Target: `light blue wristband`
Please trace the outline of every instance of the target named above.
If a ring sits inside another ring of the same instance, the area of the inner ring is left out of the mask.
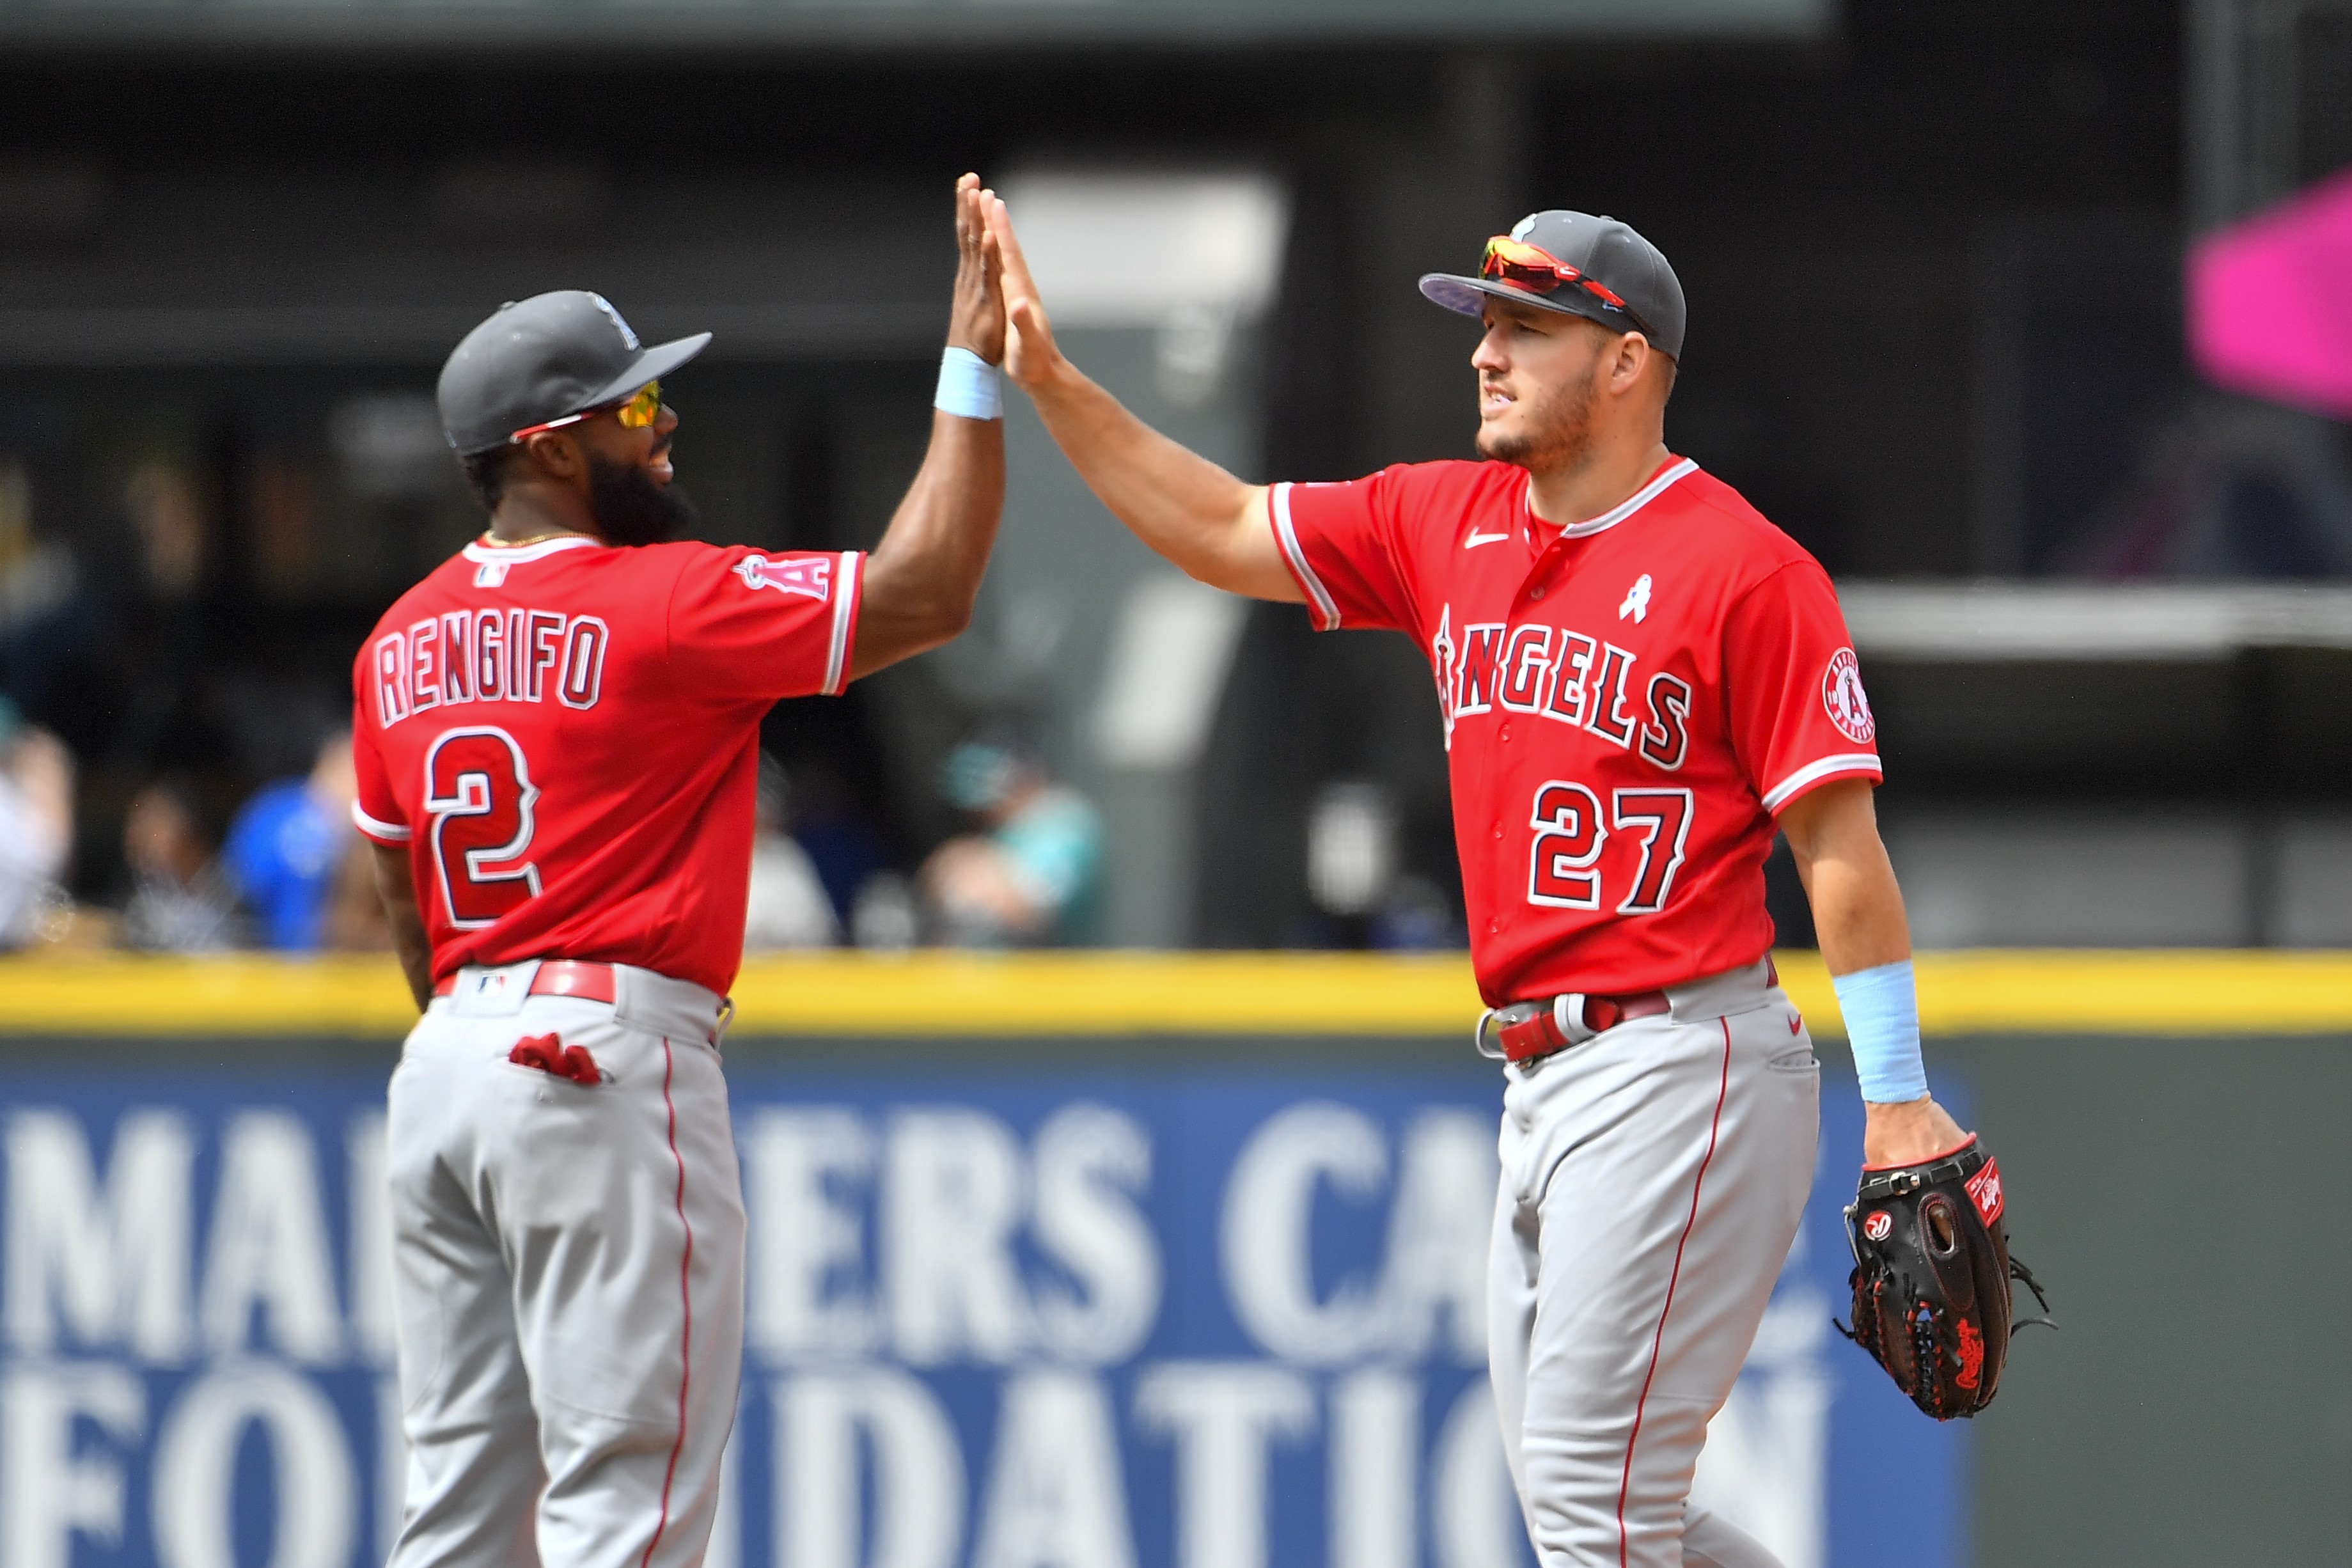
[[[1896,1103],[1918,1100],[1928,1092],[1922,1058],[1913,963],[1907,959],[1832,978],[1832,985],[1839,1001],[1864,1100],[1874,1103]]]
[[[1003,405],[997,370],[971,351],[950,346],[944,351],[934,404],[935,407],[956,416],[983,420],[1002,418]]]

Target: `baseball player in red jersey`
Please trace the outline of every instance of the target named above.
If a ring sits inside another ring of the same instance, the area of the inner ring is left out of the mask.
[[[956,191],[960,264],[929,453],[873,552],[774,552],[671,541],[689,519],[668,460],[677,421],[657,383],[700,351],[709,334],[646,348],[601,296],[565,290],[509,305],[468,334],[444,369],[438,395],[445,427],[493,518],[488,531],[396,601],[355,665],[356,821],[371,840],[407,979],[423,1011],[390,1083],[388,1139],[408,1489],[392,1568],[690,1568],[703,1560],[739,1385],[745,1219],[718,1047],[744,933],[761,719],[778,698],[824,692],[953,637],[966,622],[1002,509],[1003,448],[993,365],[1003,352],[1002,310],[978,182],[966,175]]]
[[[1686,1502],[1707,1423],[1730,1392],[1790,1247],[1811,1185],[1818,1129],[1818,1069],[1804,1026],[1772,975],[1762,867],[1776,828],[1790,840],[1864,1070],[1869,1163],[1900,1163],[1952,1149],[1964,1136],[1925,1091],[1902,900],[1874,822],[1874,730],[1832,584],[1816,563],[1725,485],[1664,447],[1663,415],[1683,346],[1684,297],[1664,257],[1623,223],[1566,211],[1539,212],[1489,244],[1477,276],[1423,278],[1425,295],[1485,323],[1475,353],[1482,461],[1400,465],[1353,483],[1249,486],[1147,428],[1060,355],[1002,202],[989,216],[1004,259],[1009,371],[1096,495],[1148,544],[1202,582],[1261,598],[1304,603],[1318,626],[1404,631],[1428,653],[1440,692],[1475,969],[1487,1007],[1478,1041],[1507,1063],[1488,1306],[1491,1374],[1509,1465],[1539,1559],[1547,1565],[1774,1567],[1763,1545]]]

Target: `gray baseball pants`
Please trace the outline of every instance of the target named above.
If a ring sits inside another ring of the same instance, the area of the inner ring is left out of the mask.
[[[745,1215],[719,1058],[712,1039],[720,1000],[705,989],[638,969],[620,968],[615,1002],[522,994],[531,965],[460,972],[458,994],[436,1001],[410,1036],[390,1086],[387,1137],[394,1250],[394,1303],[409,1467],[404,1511],[389,1568],[693,1568],[702,1561],[715,1514],[721,1456],[736,1408],[743,1325]],[[587,1085],[507,1059],[520,1038],[550,1035],[589,1052],[601,1080]]]
[[[1531,1065],[1507,1067],[1488,1292],[1490,1371],[1510,1470],[1542,1568],[1780,1568],[1772,1553],[1734,1526],[1686,1503],[1708,1423],[1730,1394],[1792,1243],[1811,1182],[1818,1135],[1818,1067],[1801,1018],[1761,963],[1668,990],[1670,1014],[1628,1022]]]

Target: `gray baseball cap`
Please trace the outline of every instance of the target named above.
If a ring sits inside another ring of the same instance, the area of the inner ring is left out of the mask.
[[[1475,277],[1432,273],[1420,279],[1420,291],[1435,303],[1465,315],[1480,316],[1486,296],[1582,316],[1617,331],[1640,331],[1659,350],[1678,362],[1682,354],[1686,317],[1682,287],[1663,254],[1633,227],[1612,217],[1554,208],[1528,216],[1513,227],[1508,237],[1538,248],[1581,277],[1559,280],[1549,289],[1511,281],[1507,276]]]
[[[709,331],[646,348],[616,310],[603,296],[587,290],[557,290],[507,303],[466,335],[443,366],[437,387],[438,410],[447,439],[457,453],[468,456],[503,445],[514,431],[619,401],[688,363],[712,340]]]

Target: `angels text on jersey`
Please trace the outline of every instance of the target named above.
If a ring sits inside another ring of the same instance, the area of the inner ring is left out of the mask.
[[[1454,627],[1450,603],[1432,640],[1432,660],[1449,751],[1458,721],[1500,710],[1531,715],[1588,733],[1637,754],[1664,773],[1680,770],[1688,748],[1688,717],[1695,694],[1689,682],[1665,670],[1643,671],[1639,656],[1609,640],[1564,626],[1530,622],[1482,622]],[[1643,575],[1639,597],[1646,607],[1649,578]]]

